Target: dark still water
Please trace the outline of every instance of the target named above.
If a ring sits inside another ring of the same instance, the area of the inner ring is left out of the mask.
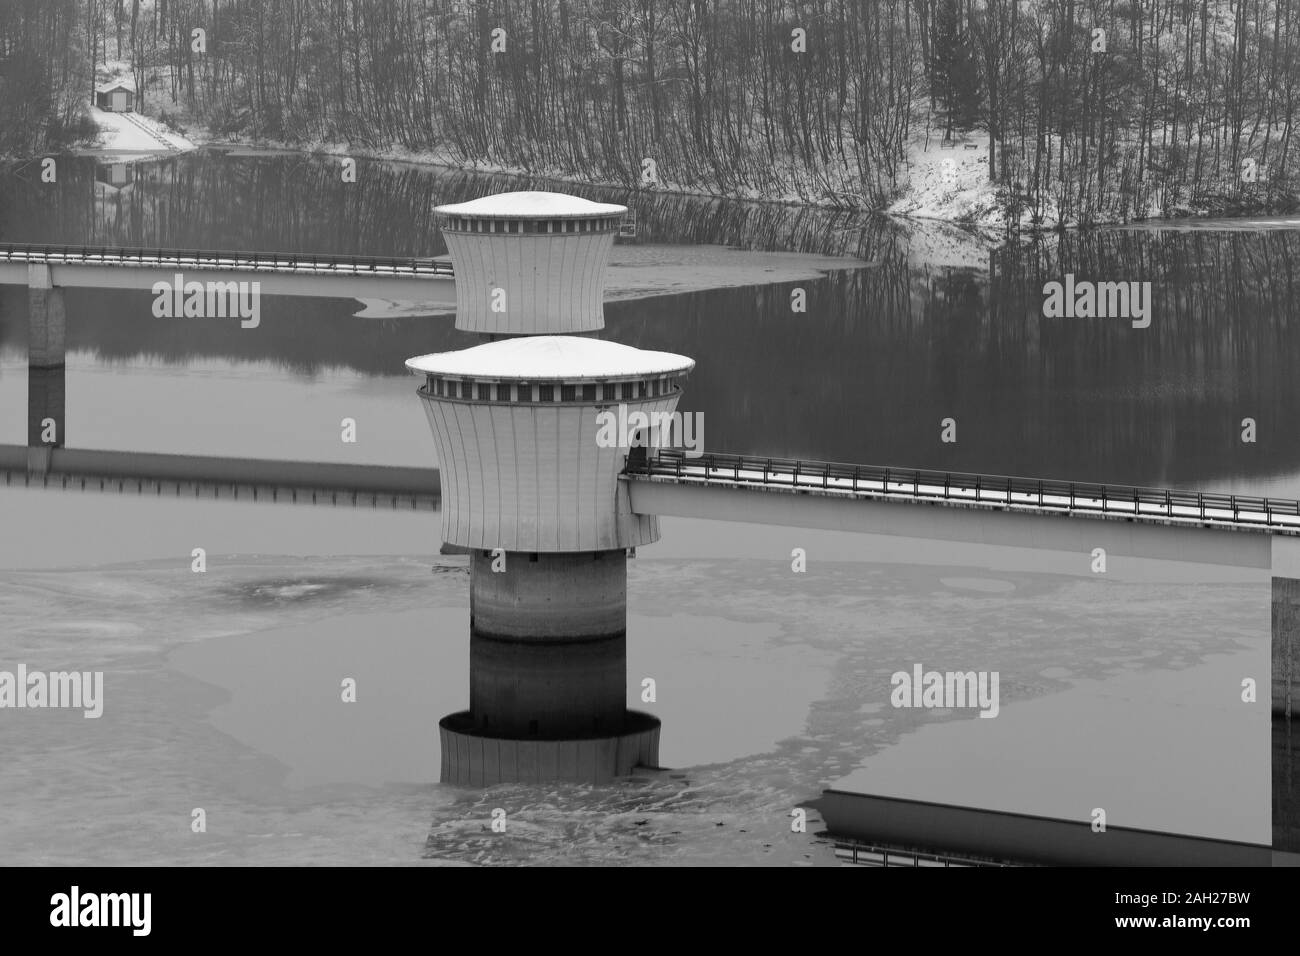
[[[134,182],[119,190],[100,182],[91,160],[61,160],[58,184],[43,185],[32,165],[0,172],[0,240],[386,255],[441,254],[432,206],[514,189],[551,188],[635,206],[644,241],[858,256],[870,265],[816,279],[610,303],[605,336],[634,346],[685,353],[698,361],[681,408],[705,413],[705,450],[1177,487],[1214,487],[1300,498],[1300,305],[1296,305],[1300,231],[1282,228],[1105,231],[997,249],[941,224],[921,226],[841,213],[567,186],[393,164],[360,162],[357,184],[341,183],[336,161],[292,155],[230,155],[209,151],[134,167]],[[407,464],[430,464],[433,448],[403,360],[415,354],[476,345],[446,317],[358,318],[356,301],[276,298],[264,301],[260,328],[243,330],[237,322],[155,319],[146,293],[68,290],[68,446]],[[1135,329],[1128,318],[1043,318],[1043,284],[1070,273],[1077,280],[1151,282],[1151,324]],[[0,442],[21,443],[25,437],[25,289],[0,286]],[[358,419],[358,445],[341,444],[338,422],[347,415]],[[791,313],[789,296],[796,285],[807,289],[807,313]],[[1242,443],[1242,419],[1256,421],[1257,442]],[[956,420],[956,443],[940,441],[946,418]]]

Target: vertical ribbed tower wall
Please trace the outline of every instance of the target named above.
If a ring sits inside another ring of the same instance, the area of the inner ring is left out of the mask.
[[[457,273],[457,329],[488,334],[573,334],[603,329],[603,296],[605,269],[617,224],[603,219],[524,221],[504,222],[513,231],[485,232],[473,230],[492,223],[458,217],[442,230]]]
[[[613,237],[625,209],[551,193],[504,194],[438,209],[457,275],[457,328],[497,340],[462,351],[415,357],[406,364],[425,379],[419,393],[425,405],[441,472],[443,540],[470,549],[471,642],[470,708],[441,720],[442,781],[469,786],[561,780],[607,782],[640,766],[658,766],[659,720],[626,708],[626,550],[658,540],[657,518],[633,513],[620,481],[627,445],[597,440],[611,414],[623,421],[674,413],[691,360],[680,355],[645,351],[587,336],[603,328],[604,271]]]

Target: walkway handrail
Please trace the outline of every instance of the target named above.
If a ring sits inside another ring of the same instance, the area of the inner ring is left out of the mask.
[[[2,243],[0,247],[0,262],[21,262],[41,264],[118,264],[131,267],[188,265],[193,268],[216,270],[251,270],[296,272],[306,270],[358,274],[434,275],[454,276],[452,263],[444,257],[383,257],[292,252],[282,253],[251,251],[168,249],[155,248]]]
[[[805,492],[842,493],[861,497],[930,500],[977,503],[1012,510],[1023,508],[1120,515],[1139,520],[1172,519],[1210,524],[1279,527],[1300,531],[1300,504],[1297,500],[1170,490],[1127,485],[1099,484],[855,464],[710,453],[692,456],[678,449],[659,449],[638,461],[629,461],[623,474],[691,483],[723,483],[742,486],[782,487]]]

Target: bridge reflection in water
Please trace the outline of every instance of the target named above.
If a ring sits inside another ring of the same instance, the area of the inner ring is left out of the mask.
[[[251,278],[265,294],[337,298],[381,296],[455,307],[454,271],[449,258],[388,257],[21,244],[0,244],[0,282],[28,286],[28,447],[0,447],[0,479],[4,485],[237,500],[434,510],[440,503],[437,470],[67,449],[65,287],[151,290],[156,281],[172,281],[180,272],[186,283]]]
[[[0,446],[0,485],[5,486],[267,503],[322,505],[436,512],[440,503],[439,472],[435,469],[316,462],[226,458],[40,447]]]

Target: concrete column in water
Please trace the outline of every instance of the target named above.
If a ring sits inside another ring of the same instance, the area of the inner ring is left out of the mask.
[[[65,442],[66,404],[66,373],[64,367],[52,368],[28,365],[28,448],[63,447]]]
[[[53,286],[49,265],[31,263],[28,267],[29,311],[28,334],[28,366],[47,368],[61,367],[65,364],[66,344],[66,316],[62,289]]]
[[[471,558],[471,609],[470,712],[475,728],[511,737],[553,738],[622,733],[626,705],[626,554],[623,550],[536,554],[502,552],[498,560],[489,551],[475,550]],[[492,571],[493,561],[505,570]]]
[[[476,787],[510,781],[569,780],[602,783],[632,772],[633,768],[658,766],[659,719],[626,708],[626,550],[561,553],[494,552],[477,549],[471,552],[471,625],[470,710],[446,717],[441,723],[442,781]]]
[[[36,455],[29,454],[29,463],[37,470],[44,470],[50,448],[63,447],[66,440],[66,315],[63,289],[53,286],[50,268],[43,264],[30,264],[28,270],[28,445]]]
[[[1300,685],[1296,684],[1300,676],[1300,538],[1274,534],[1271,538],[1272,557],[1271,656],[1272,661],[1271,676],[1272,709],[1275,716],[1287,718],[1300,715]]]
[[[1272,554],[1271,601],[1271,661],[1273,850],[1300,854],[1300,694],[1297,679],[1300,675],[1300,537],[1273,535],[1271,539]]]

